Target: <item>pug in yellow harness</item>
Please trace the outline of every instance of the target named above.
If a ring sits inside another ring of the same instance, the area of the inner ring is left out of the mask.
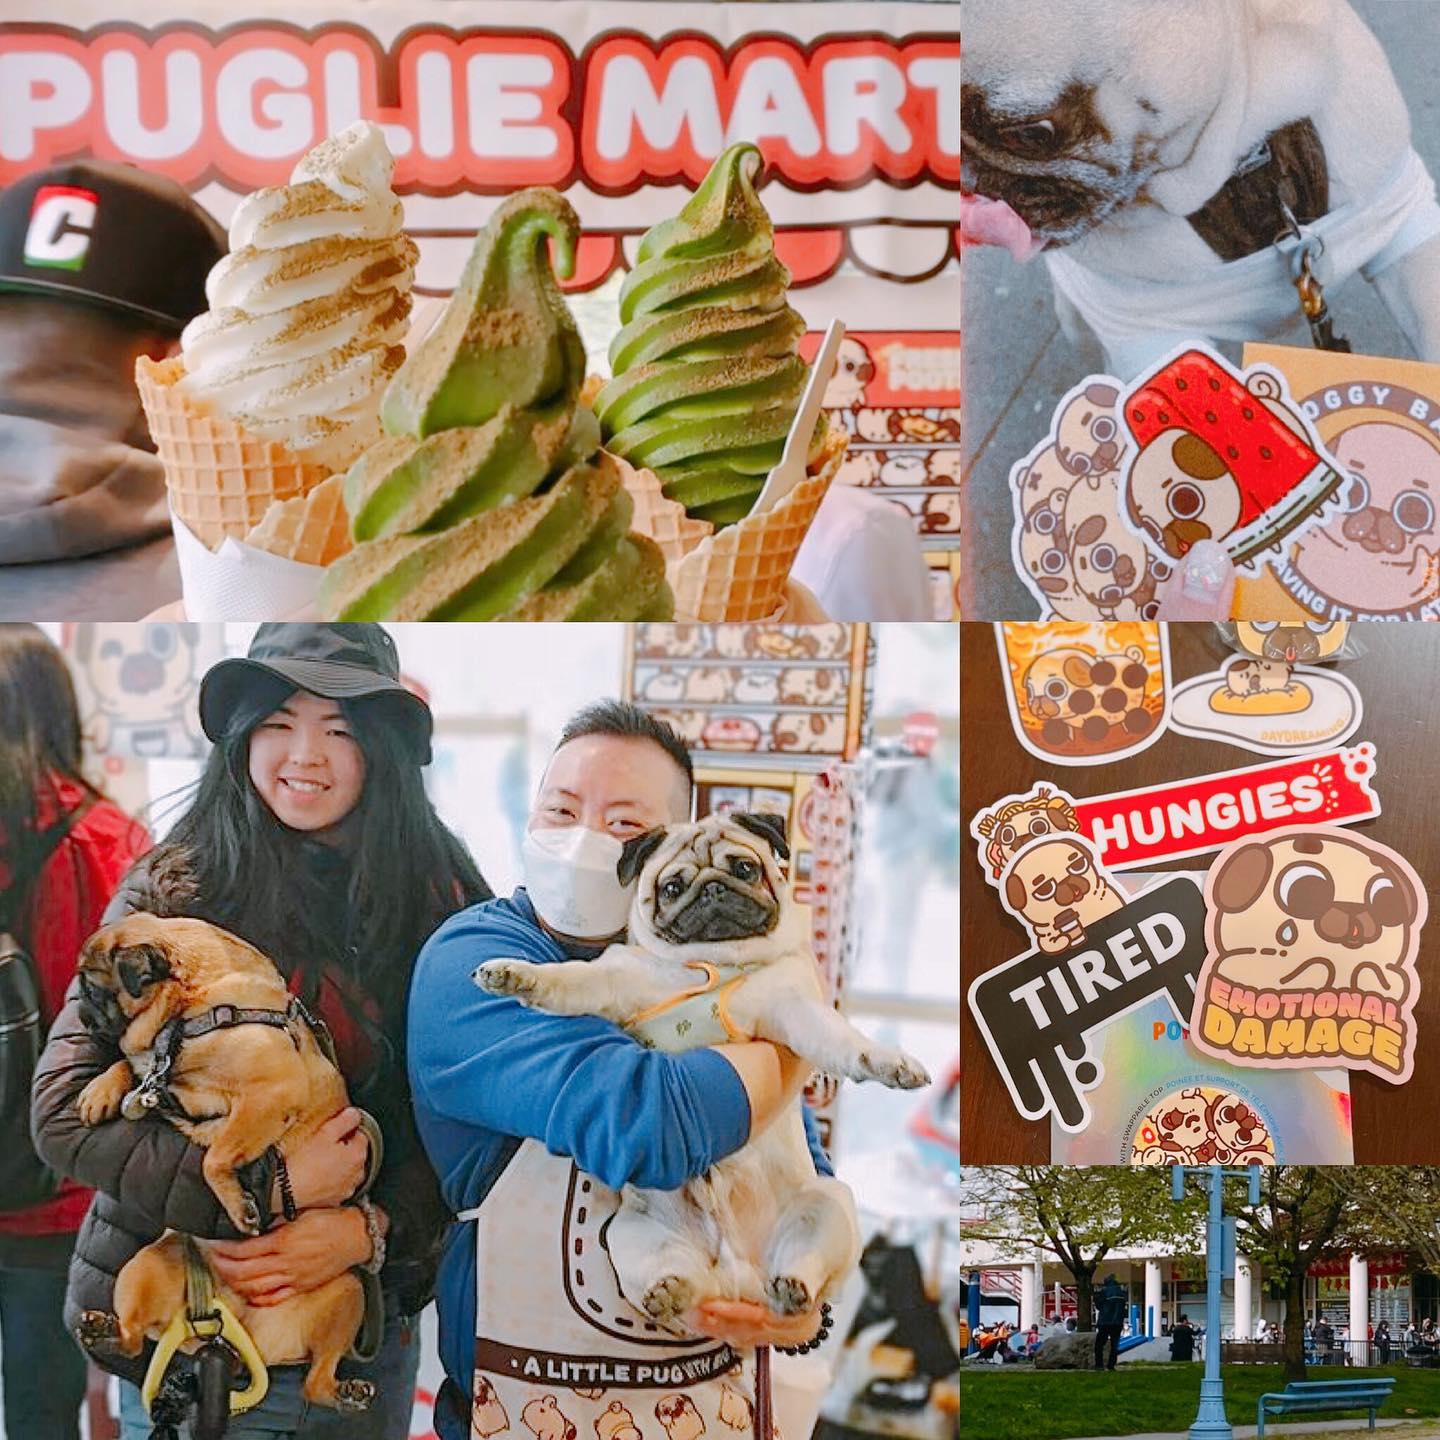
[[[670,1051],[756,1038],[778,1043],[826,1073],[910,1090],[927,1084],[930,1076],[912,1056],[868,1040],[829,1004],[781,865],[790,856],[782,822],[772,816],[732,814],[648,832],[628,843],[618,866],[621,883],[637,882],[626,944],[612,944],[596,959],[543,964],[493,959],[474,971],[477,985],[553,1014],[599,1015],[622,1026],[644,1043]],[[626,1299],[670,1327],[692,1306],[715,1298],[764,1302],[781,1315],[805,1312],[834,1293],[859,1259],[859,1235],[851,1193],[839,1180],[817,1174],[807,1145],[798,1085],[773,1123],[698,1179],[670,1193],[627,1186],[607,1236],[611,1259]]]

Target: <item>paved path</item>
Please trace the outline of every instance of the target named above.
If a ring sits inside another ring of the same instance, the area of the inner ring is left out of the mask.
[[[1047,273],[1042,263],[1017,266],[1003,250],[968,250],[964,264],[966,555],[967,618],[1033,619],[1037,605],[1014,573],[1009,550],[1013,513],[1008,484],[1009,467],[1043,437],[1058,397],[1090,372],[1104,369],[1099,346],[1076,349],[1061,335],[1054,313]],[[1440,174],[1440,88],[1433,84],[1434,58],[1440,50],[1440,5],[1431,0],[1355,0],[1357,9],[1380,38],[1411,108],[1416,148],[1435,174]],[[1403,355],[1412,353],[1369,286],[1359,279],[1337,291],[1334,312],[1358,352]]]
[[[1368,1431],[1368,1421],[1363,1418],[1352,1421],[1304,1422],[1289,1424],[1267,1424],[1266,1435],[1281,1440],[1288,1436],[1327,1437],[1359,1430]],[[1440,1435],[1440,1421],[1432,1420],[1408,1421],[1382,1418],[1377,1421],[1376,1429],[1403,1431],[1403,1440],[1436,1440]],[[1122,1440],[1188,1440],[1186,1432],[1158,1432],[1149,1434],[1126,1436]],[[1234,1426],[1234,1440],[1253,1440],[1257,1435],[1257,1427],[1252,1426]],[[1115,1440],[1115,1437],[1095,1437],[1095,1440]]]

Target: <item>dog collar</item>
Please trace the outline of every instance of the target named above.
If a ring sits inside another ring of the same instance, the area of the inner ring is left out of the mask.
[[[1330,209],[1328,161],[1315,124],[1306,117],[1274,131],[1243,157],[1226,183],[1202,207],[1186,218],[1193,229],[1222,260],[1229,262],[1263,251],[1294,232],[1286,210],[1303,226],[1322,218]]]

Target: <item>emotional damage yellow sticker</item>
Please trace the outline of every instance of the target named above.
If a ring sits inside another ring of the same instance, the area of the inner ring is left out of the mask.
[[[1397,1085],[1410,1080],[1417,1032],[1413,1015],[1421,984],[1415,962],[1428,907],[1425,886],[1409,863],[1393,850],[1335,827],[1295,827],[1236,842],[1217,857],[1205,880],[1207,954],[1198,979],[1190,1025],[1192,1042],[1204,1053],[1242,1066],[1287,1068],[1335,1066],[1366,1071]]]

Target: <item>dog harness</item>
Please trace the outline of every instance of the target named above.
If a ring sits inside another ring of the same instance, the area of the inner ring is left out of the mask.
[[[751,970],[740,966],[718,966],[708,962],[686,962],[686,967],[704,974],[704,983],[682,991],[638,1013],[625,1026],[628,1033],[650,1048],[673,1051],[747,1040],[752,1038],[737,1027],[730,1016],[728,1001]]]
[[[138,1086],[126,1095],[122,1104],[122,1112],[126,1119],[136,1120],[153,1111],[193,1121],[176,1099],[170,1087],[170,1081],[184,1042],[243,1024],[260,1024],[287,1030],[298,1051],[300,1044],[299,1023],[307,1026],[328,1061],[335,1066],[336,1059],[333,1041],[323,1020],[313,1014],[298,996],[292,998],[285,1010],[221,1004],[199,1016],[172,1019],[158,1031],[152,1050],[152,1064]]]

